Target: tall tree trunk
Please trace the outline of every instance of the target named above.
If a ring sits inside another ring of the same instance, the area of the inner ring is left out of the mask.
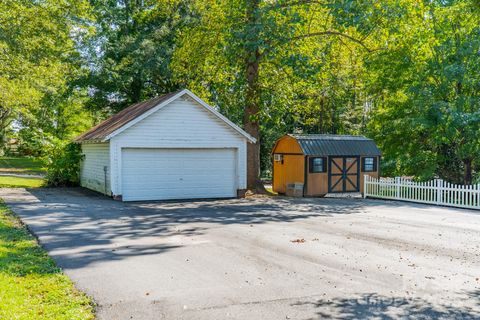
[[[464,183],[465,185],[469,185],[472,184],[472,160],[470,159],[465,159],[464,161],[463,159],[464,165]]]
[[[325,99],[323,95],[321,95],[320,98],[320,106],[319,119],[318,132],[320,133],[324,133],[324,121],[325,103]]]
[[[7,137],[7,130],[12,120],[11,119],[12,112],[11,109],[0,106],[0,152],[4,152],[6,147]]]
[[[259,24],[258,12],[260,0],[246,0],[247,36],[248,40],[246,46],[245,69],[246,85],[244,119],[244,128],[250,135],[257,139],[256,143],[249,143],[247,149],[247,188],[256,192],[264,192],[265,190],[260,179],[260,127],[259,123],[260,101],[260,90],[258,82],[259,74],[259,70],[261,55],[257,44],[258,42],[258,22]]]
[[[141,79],[141,74],[137,73],[132,80],[131,84],[130,85],[130,91],[131,103],[136,103],[141,101],[142,99],[143,83]]]

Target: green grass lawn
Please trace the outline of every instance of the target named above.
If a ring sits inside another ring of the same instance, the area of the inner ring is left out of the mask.
[[[31,174],[44,174],[45,172],[44,163],[40,160],[35,158],[25,157],[0,157],[0,172],[10,173]]]
[[[35,188],[40,187],[44,185],[45,181],[44,179],[36,178],[10,177],[12,176],[0,176],[0,187],[7,188],[16,188],[14,187],[23,188]]]
[[[54,262],[38,244],[34,238],[8,208],[0,201],[0,319],[93,319],[94,315],[93,303],[87,296],[76,289],[69,278],[56,266]]]

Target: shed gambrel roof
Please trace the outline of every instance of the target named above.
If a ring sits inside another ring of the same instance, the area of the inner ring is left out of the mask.
[[[363,136],[345,135],[313,134],[290,134],[290,136],[296,139],[305,155],[322,155],[329,156],[327,155],[340,156],[354,156],[358,155],[367,156],[381,156],[381,152],[378,148],[373,140]]]
[[[170,93],[145,101],[132,105],[126,108],[102,122],[96,126],[74,139],[75,142],[98,141],[108,141],[114,136],[163,107],[174,100],[184,95],[187,95],[200,104],[200,105],[213,114],[243,136],[250,142],[255,143],[257,140],[229,120],[190,91],[185,89],[174,92]]]

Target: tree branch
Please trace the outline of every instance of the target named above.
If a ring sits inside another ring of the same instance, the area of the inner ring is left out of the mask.
[[[320,32],[315,32],[303,35],[293,37],[288,40],[300,40],[313,37],[322,36],[338,36],[346,38],[353,42],[357,43],[369,52],[372,52],[373,50],[366,46],[364,42],[349,35],[336,31],[324,31]]]
[[[267,9],[269,10],[285,8],[301,5],[316,4],[322,4],[322,2],[317,0],[299,0],[297,1],[296,1],[288,3],[278,3],[278,2],[265,7],[262,9]]]

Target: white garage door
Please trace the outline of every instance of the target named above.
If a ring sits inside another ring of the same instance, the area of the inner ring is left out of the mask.
[[[127,148],[122,150],[122,175],[123,201],[183,199],[236,197],[236,154],[235,149],[141,149]]]

